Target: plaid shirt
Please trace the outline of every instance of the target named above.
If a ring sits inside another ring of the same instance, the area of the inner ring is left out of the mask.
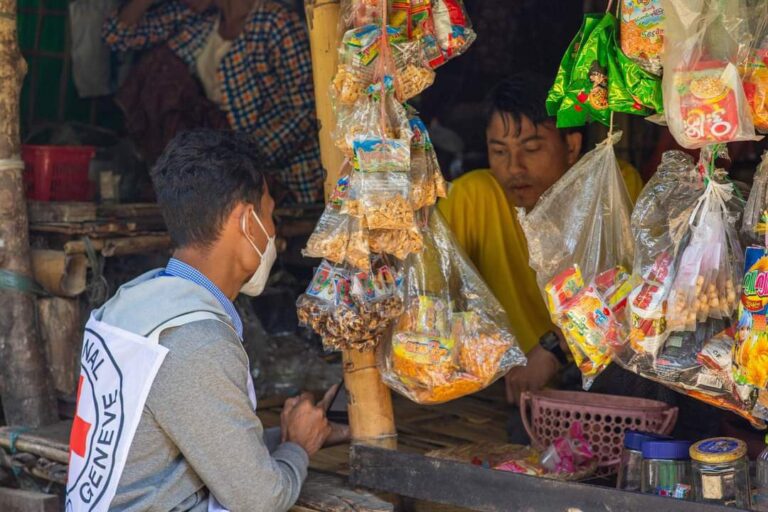
[[[219,66],[218,76],[222,86],[222,107],[232,128],[251,135],[270,160],[269,164],[281,168],[280,181],[291,191],[298,203],[322,202],[324,175],[320,160],[309,45],[306,31],[299,17],[275,0],[262,0],[252,13],[241,35],[237,38]],[[119,23],[117,13],[106,19],[103,32],[106,43],[115,51],[141,50],[165,43],[192,69],[199,53],[205,44],[219,14],[215,9],[198,15],[178,0],[168,0],[146,13],[143,19],[132,27]]]

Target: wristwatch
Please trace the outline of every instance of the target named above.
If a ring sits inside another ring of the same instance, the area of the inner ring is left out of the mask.
[[[566,355],[560,345],[560,339],[554,331],[549,331],[540,338],[539,343],[540,346],[555,356],[558,361],[563,367],[568,365],[568,360]]]

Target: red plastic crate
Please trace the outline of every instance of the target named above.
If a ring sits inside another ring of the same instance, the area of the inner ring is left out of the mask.
[[[95,196],[96,187],[94,183],[89,180],[89,169],[90,163],[95,154],[95,148],[91,146],[60,146],[22,145],[22,156],[25,166],[24,178],[27,198],[40,201],[91,201]]]

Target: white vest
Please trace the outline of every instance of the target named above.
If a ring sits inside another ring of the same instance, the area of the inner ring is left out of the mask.
[[[66,512],[106,512],[114,498],[143,409],[151,387],[168,350],[158,343],[160,334],[165,330],[196,321],[212,319],[221,321],[214,313],[202,311],[187,314],[168,321],[144,337],[99,321],[92,316],[86,325],[81,356],[81,371],[77,396],[77,411],[70,437],[70,457],[65,506]],[[249,371],[248,378],[248,394],[255,411],[256,397],[253,381]],[[209,512],[227,512],[211,494],[208,508]]]

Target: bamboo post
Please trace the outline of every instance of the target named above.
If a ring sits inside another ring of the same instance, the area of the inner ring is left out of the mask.
[[[340,10],[339,0],[304,0],[309,28],[317,114],[320,124],[320,144],[322,163],[327,172],[325,185],[326,197],[335,185],[344,158],[335,146],[330,133],[336,124],[328,91],[337,65],[338,46],[341,40],[338,26]],[[376,365],[375,353],[370,350],[365,352],[353,351],[343,351],[344,378],[349,398],[348,410],[353,443],[362,443],[395,450],[397,446],[396,431],[390,391],[382,381]]]
[[[27,68],[20,51],[17,39],[17,0],[0,0],[0,268],[27,277],[32,276],[30,256],[27,209],[22,178],[23,167],[9,163],[20,154],[19,115],[19,96]],[[0,289],[0,379],[3,383],[2,398],[6,422],[12,425],[39,426],[57,421],[56,404],[42,346],[35,321],[35,298],[30,294],[11,289]]]

